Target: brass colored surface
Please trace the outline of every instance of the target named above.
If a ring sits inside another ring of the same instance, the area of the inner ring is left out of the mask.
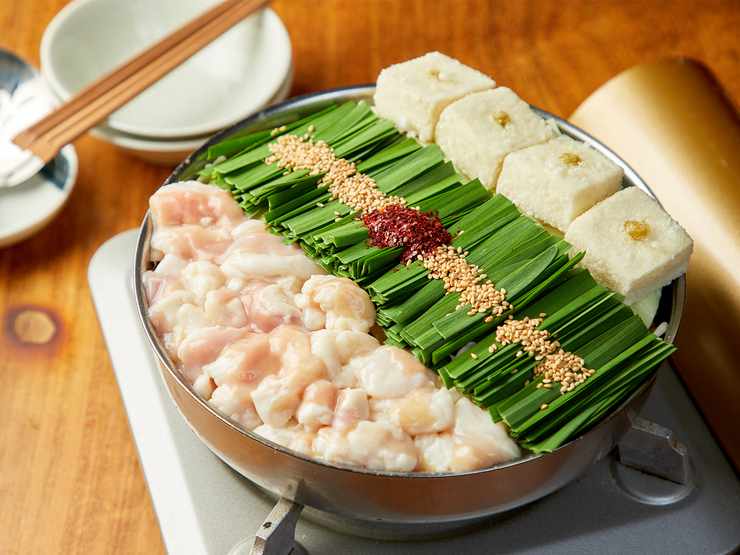
[[[693,255],[687,273],[687,295],[684,316],[673,360],[680,374],[736,469],[740,468],[740,361],[734,351],[740,324],[740,114],[706,67],[694,60],[673,58],[636,66],[608,81],[577,108],[569,120],[595,136],[618,154],[643,178],[665,208],[687,231],[695,242]]]

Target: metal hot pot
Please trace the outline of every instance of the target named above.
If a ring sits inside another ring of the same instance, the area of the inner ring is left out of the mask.
[[[399,525],[409,530],[416,526],[437,530],[452,529],[521,507],[554,492],[579,477],[614,448],[631,424],[627,414],[630,409],[639,410],[647,397],[653,381],[641,388],[602,425],[546,455],[533,455],[478,471],[454,474],[433,474],[381,472],[331,465],[299,455],[242,428],[220,413],[199,396],[169,358],[147,315],[147,302],[140,275],[150,267],[149,258],[150,219],[148,214],[141,227],[135,257],[135,295],[139,314],[149,341],[158,359],[161,374],[173,401],[192,429],[218,457],[253,483],[276,496],[341,517],[377,526]],[[263,110],[215,135],[176,168],[165,184],[191,178],[206,163],[208,145],[263,129],[271,129],[306,116],[333,103],[364,100],[372,102],[374,86],[357,86],[301,96]],[[684,306],[685,280],[684,275],[665,288],[656,320],[669,323],[665,339],[672,343],[678,330]],[[635,172],[601,143],[569,123],[538,109],[540,114],[555,121],[563,133],[587,143],[624,168],[624,184],[651,192]]]

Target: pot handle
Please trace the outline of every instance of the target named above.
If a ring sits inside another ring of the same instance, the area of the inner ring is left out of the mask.
[[[688,451],[674,436],[672,431],[664,427],[641,418],[631,408],[627,413],[631,423],[631,428],[622,439],[619,444],[619,457],[622,464],[649,474],[663,478],[682,485],[688,485],[691,479],[691,472]]]
[[[269,514],[257,533],[250,555],[299,555],[307,553],[294,539],[296,523],[304,506],[282,497]]]

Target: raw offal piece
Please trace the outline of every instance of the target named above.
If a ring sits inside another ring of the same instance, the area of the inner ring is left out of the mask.
[[[532,145],[544,142],[555,137],[557,133],[520,98],[511,90],[505,87],[499,87],[495,89],[471,94],[449,105],[441,114],[435,133],[435,141],[457,168],[470,179],[478,178],[484,186],[490,189],[494,189],[505,155]]]
[[[374,97],[375,110],[378,115],[394,122],[400,131],[416,137],[423,142],[434,141],[434,131],[441,112],[446,106],[470,93],[495,88],[495,82],[486,75],[463,64],[456,60],[438,52],[431,52],[421,57],[393,65],[382,70],[377,79]]]
[[[622,168],[588,145],[563,135],[544,143],[532,146],[510,154],[504,160],[496,187],[497,192],[514,202],[520,210],[566,233],[572,221],[594,205],[620,190],[623,173]]]
[[[625,303],[631,304],[642,299],[650,293],[666,285],[686,271],[694,243],[685,230],[664,211],[654,199],[636,187],[628,187],[616,193],[587,211],[573,221],[564,237],[573,247],[570,253],[587,252],[580,264],[588,269],[597,281],[625,296]]]
[[[479,469],[522,454],[503,423],[493,423],[487,410],[437,385],[439,377],[408,351],[381,343],[369,333],[377,313],[366,291],[353,281],[325,274],[296,243],[288,245],[258,220],[247,219],[234,198],[219,187],[192,182],[164,186],[152,198],[152,250],[157,267],[141,275],[149,303],[148,314],[170,357],[198,393],[225,416],[265,438],[308,457],[375,470],[410,472],[424,469],[442,472]],[[446,437],[445,444],[432,444],[414,441],[416,437]]]

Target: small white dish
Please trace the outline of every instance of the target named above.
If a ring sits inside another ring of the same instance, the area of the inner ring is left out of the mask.
[[[149,139],[175,139],[206,137],[264,107],[284,85],[292,64],[291,42],[285,26],[275,12],[266,8],[248,17],[109,117],[106,125],[116,131]],[[218,0],[73,0],[56,15],[44,32],[40,46],[41,74],[58,97],[64,101],[90,82],[213,5]]]
[[[78,160],[76,151],[72,145],[66,145],[52,162],[46,165],[40,172],[17,186],[0,189],[0,248],[4,248],[20,242],[35,234],[52,221],[63,208],[75,184],[78,171]]]

